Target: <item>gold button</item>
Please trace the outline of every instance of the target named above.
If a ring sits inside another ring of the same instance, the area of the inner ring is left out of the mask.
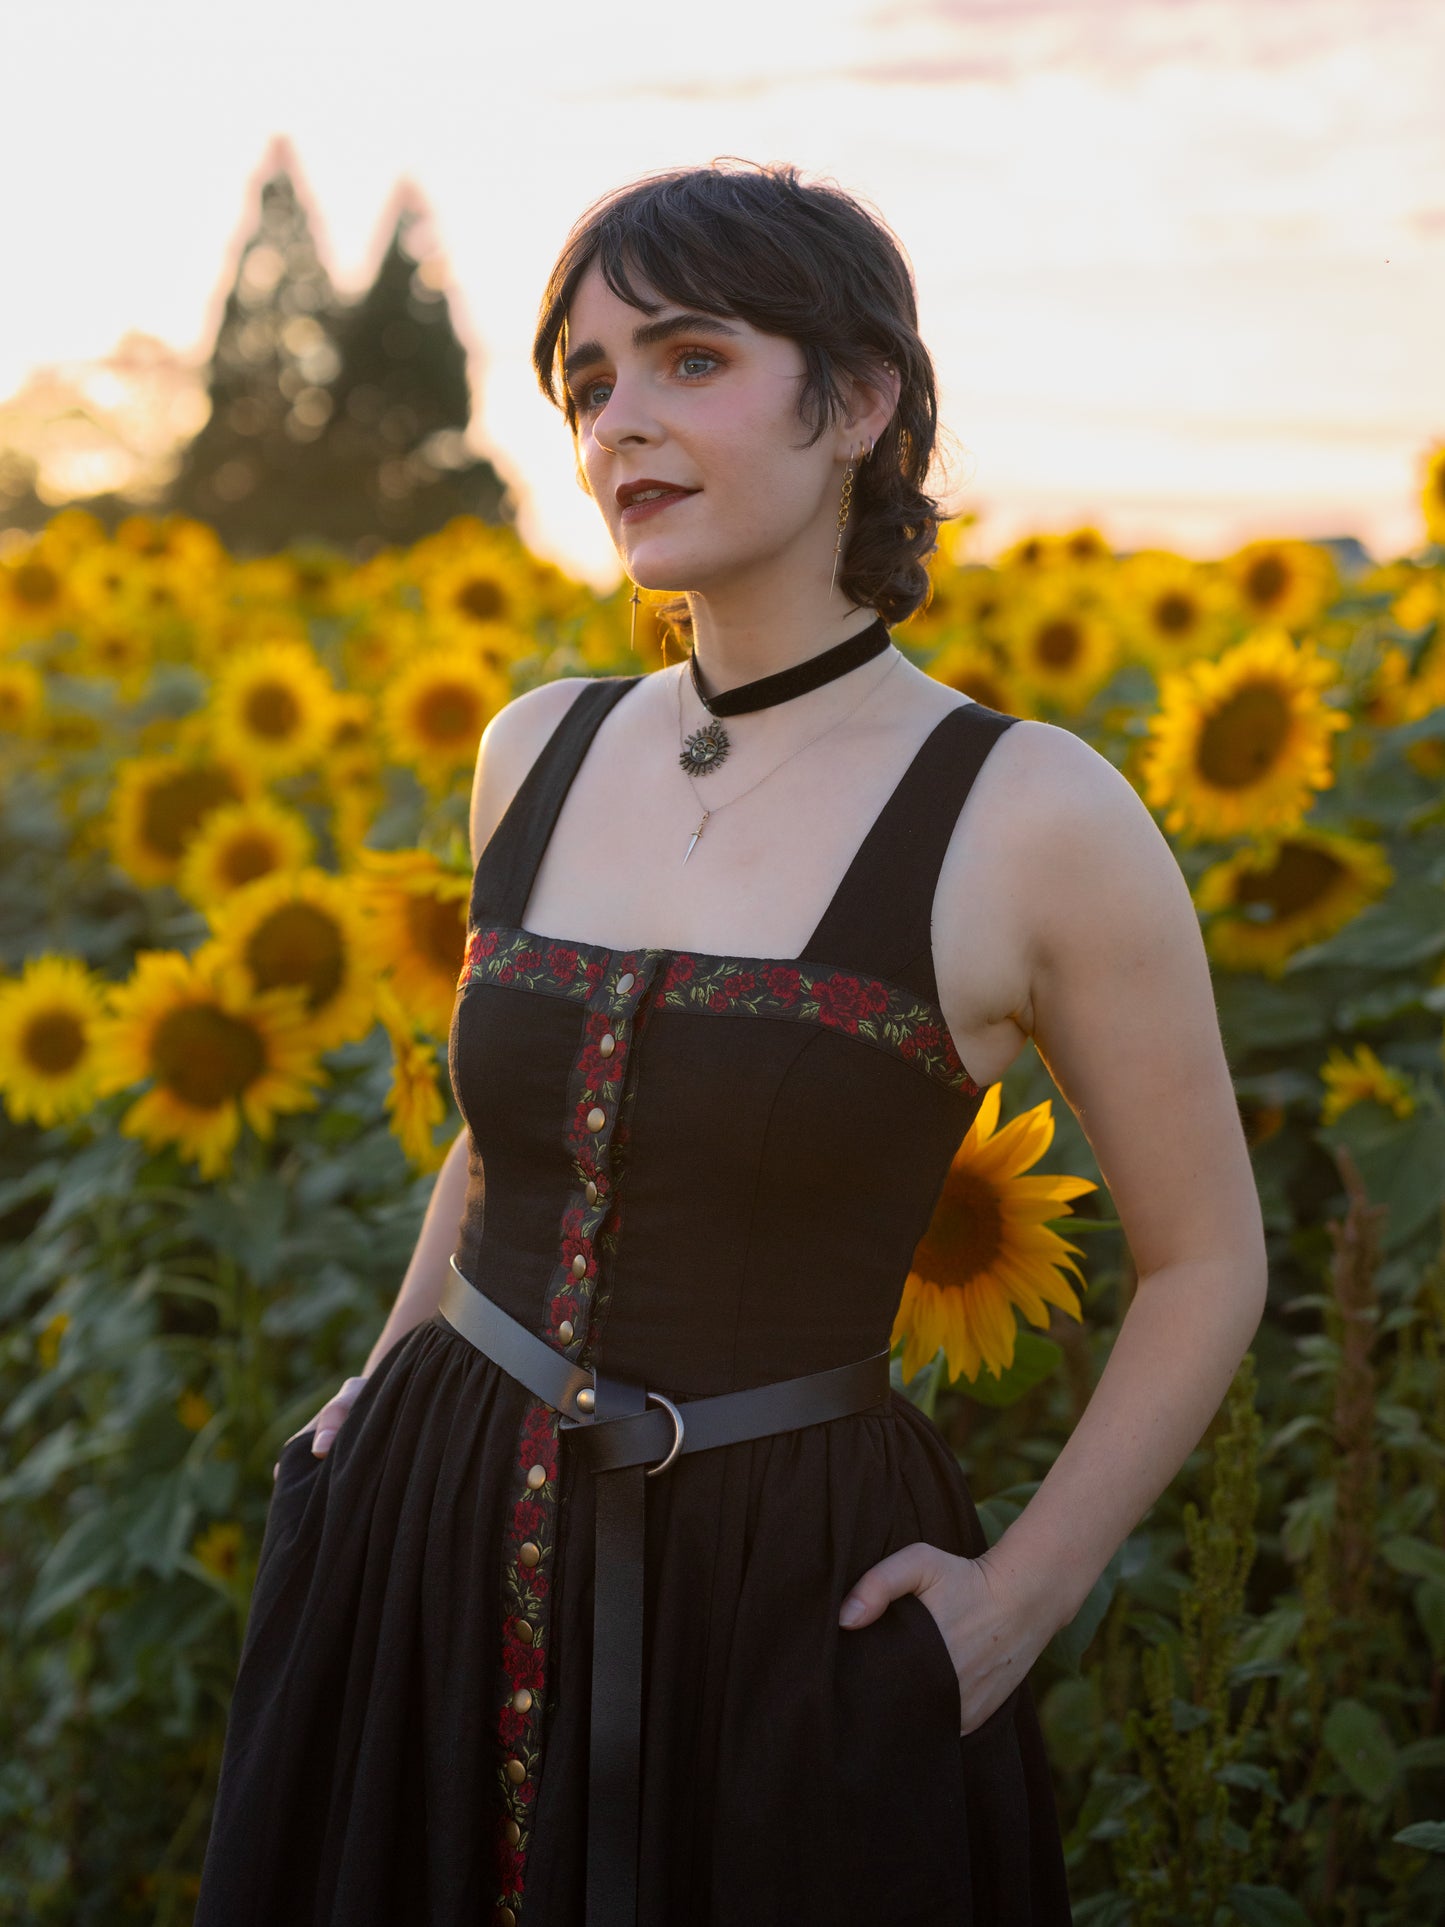
[[[588,1180],[586,1187],[586,1196],[589,1204],[595,1204],[599,1195],[597,1186],[594,1181]]]
[[[558,1335],[564,1345],[572,1342],[574,1334],[574,1327],[572,1321],[563,1319],[558,1328]]]
[[[531,1623],[521,1617],[513,1621],[518,1638],[525,1644],[532,1644],[534,1640],[534,1630]]]
[[[578,1253],[573,1258],[571,1268],[574,1276],[578,1278],[585,1276],[587,1269],[587,1260],[584,1254]]]
[[[546,1469],[542,1464],[534,1464],[528,1471],[526,1479],[527,1486],[535,1491],[545,1484],[547,1476]]]
[[[521,1837],[521,1828],[515,1820],[508,1819],[505,1825],[504,1832],[508,1844],[512,1846],[519,1844]]]
[[[614,1052],[616,1041],[615,1036],[610,1032],[606,1032],[599,1041],[598,1049],[600,1054],[605,1057],[609,1056]]]
[[[528,1567],[535,1567],[539,1562],[541,1555],[541,1549],[535,1542],[527,1541],[520,1546],[518,1556],[521,1563]]]
[[[513,1909],[504,1904],[498,1907],[495,1918],[498,1927],[516,1927],[517,1917]]]
[[[526,1768],[521,1760],[514,1757],[507,1760],[505,1768],[508,1778],[515,1784],[520,1785],[526,1778]]]
[[[590,1385],[580,1389],[576,1394],[575,1403],[578,1409],[587,1412],[592,1412],[595,1406],[595,1391]]]
[[[586,1118],[586,1124],[589,1131],[595,1132],[601,1129],[605,1123],[606,1117],[605,1111],[600,1107],[593,1106],[589,1111]]]
[[[525,1713],[529,1711],[532,1705],[533,1696],[530,1690],[524,1687],[519,1689],[513,1694],[511,1702],[512,1708],[520,1713]]]
[[[621,994],[630,991],[635,981],[633,973],[629,971],[624,973],[618,978],[617,989]]]

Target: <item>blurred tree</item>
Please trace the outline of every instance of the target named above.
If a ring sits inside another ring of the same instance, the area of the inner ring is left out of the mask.
[[[338,337],[342,365],[329,390],[334,410],[322,447],[330,467],[325,490],[333,537],[350,543],[380,528],[388,541],[409,543],[461,513],[494,523],[513,521],[514,504],[493,464],[468,450],[465,435],[472,409],[465,350],[455,331],[438,260],[419,260],[406,246],[407,233],[420,216],[414,208],[403,207],[370,290],[342,316]]]
[[[336,337],[341,312],[288,171],[283,167],[263,183],[258,227],[245,244],[209,365],[210,418],[185,450],[163,506],[210,522],[237,553],[268,552],[298,535],[323,533],[316,524],[317,445],[333,409],[326,385],[341,369]]]
[[[160,508],[198,517],[214,525],[234,554],[268,553],[310,537],[365,555],[386,542],[409,543],[464,512],[494,523],[513,520],[514,507],[497,469],[464,447],[471,403],[465,358],[437,272],[407,252],[404,235],[418,214],[404,207],[371,289],[350,307],[338,301],[321,261],[288,167],[282,165],[262,185],[260,223],[245,245],[209,365],[210,417],[185,451]]]

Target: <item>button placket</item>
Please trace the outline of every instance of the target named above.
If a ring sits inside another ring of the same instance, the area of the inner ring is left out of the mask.
[[[501,1811],[499,1815],[497,1920],[519,1908],[530,1836],[530,1818],[541,1768],[544,1710],[547,1704],[552,1556],[556,1535],[558,1414],[535,1399],[524,1419],[504,1547],[504,1662],[499,1718]],[[587,1342],[598,1282],[599,1233],[616,1218],[612,1147],[627,1081],[639,1007],[665,958],[661,952],[609,956],[593,982],[583,1012],[581,1039],[569,1084],[567,1143],[578,1185],[564,1209],[557,1257],[541,1309],[541,1333],[558,1350],[576,1358]],[[585,1388],[576,1401],[583,1410],[589,1395]]]

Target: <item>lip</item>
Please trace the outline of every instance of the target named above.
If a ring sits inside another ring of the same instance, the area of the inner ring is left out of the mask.
[[[621,510],[621,519],[626,522],[636,520],[701,491],[671,484],[660,478],[641,478],[618,488],[617,497]],[[629,501],[628,496],[641,489],[664,488],[673,492],[654,500],[640,503]]]

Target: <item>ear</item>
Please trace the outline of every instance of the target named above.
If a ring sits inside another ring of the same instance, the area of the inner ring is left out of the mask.
[[[877,444],[896,411],[901,391],[901,376],[895,364],[881,359],[872,366],[867,374],[849,376],[846,383],[848,414],[845,421],[853,437]]]

